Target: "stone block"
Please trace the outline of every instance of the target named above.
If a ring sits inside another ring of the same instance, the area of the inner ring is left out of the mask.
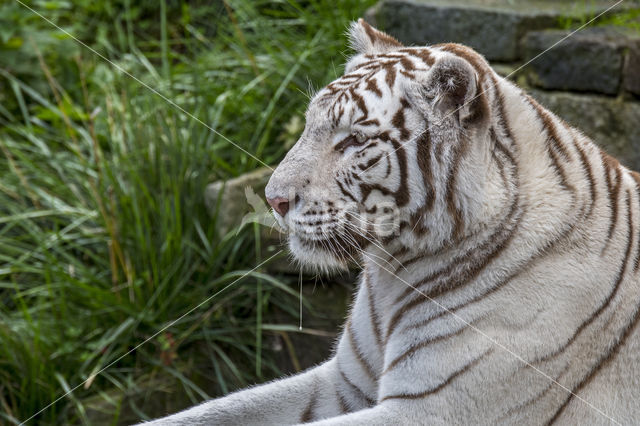
[[[271,169],[265,167],[226,181],[220,181],[214,182],[208,185],[205,191],[205,203],[208,210],[212,216],[217,214],[217,229],[220,234],[224,235],[235,227],[241,224],[242,219],[245,215],[254,211],[254,210],[247,200],[245,192],[245,188],[250,188],[257,196],[261,198],[265,209],[268,208],[264,199],[264,189],[272,173]]]
[[[622,164],[636,171],[640,171],[640,118],[640,103],[602,96],[559,92],[547,92],[539,90],[530,90],[531,95],[546,107],[593,139],[600,146],[606,151],[620,160]]]
[[[622,69],[628,40],[624,34],[613,28],[604,27],[600,28],[588,28],[563,39],[569,35],[569,31],[555,30],[536,31],[528,33],[522,41],[526,61],[533,60],[527,65],[529,81],[532,85],[547,89],[581,91],[594,92],[614,95],[618,93],[622,79]]]
[[[567,2],[558,0],[554,1],[540,0],[535,1],[523,0],[421,0],[383,0],[365,14],[365,18],[406,44],[420,45],[453,42],[461,43],[472,47],[485,56],[488,60],[508,62],[520,59],[519,40],[529,31],[558,27],[560,17],[577,17],[600,13],[610,6],[609,2],[601,1],[586,2],[582,8],[567,7]]]
[[[623,89],[636,95],[640,95],[640,41],[637,40],[632,43],[630,43],[625,60],[623,75]]]

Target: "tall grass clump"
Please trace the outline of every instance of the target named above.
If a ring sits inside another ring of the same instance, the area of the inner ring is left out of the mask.
[[[219,236],[203,201],[204,186],[212,180],[228,178],[261,165],[207,127],[215,129],[268,164],[276,164],[300,130],[301,117],[311,88],[323,85],[340,73],[346,25],[373,2],[354,1],[256,1],[188,2],[184,1],[122,2],[30,2],[34,8],[194,116],[190,117],[66,36],[12,3],[4,18],[25,24],[7,36],[0,34],[0,232],[0,423],[16,424],[26,420],[79,384],[84,384],[30,420],[30,424],[92,423],[98,420],[113,423],[145,419],[279,374],[274,358],[259,346],[275,311],[293,318],[297,315],[296,291],[283,278],[252,269],[262,260],[251,230]],[[172,325],[176,319],[230,284],[235,284]],[[159,391],[173,392],[160,407],[152,405]]]

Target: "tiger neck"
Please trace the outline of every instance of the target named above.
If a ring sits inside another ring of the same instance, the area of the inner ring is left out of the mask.
[[[465,231],[459,238],[433,238],[433,234],[438,232],[437,214],[431,215],[433,227],[407,222],[396,237],[377,247],[369,247],[363,255],[365,275],[379,278],[376,283],[381,292],[389,294],[416,291],[413,286],[438,297],[448,286],[458,285],[461,277],[466,284],[473,282],[477,273],[487,268],[508,249],[510,243],[523,228],[536,230],[527,237],[529,244],[541,247],[581,220],[587,212],[588,199],[570,190],[576,186],[587,186],[580,176],[568,176],[569,183],[559,179],[555,170],[549,167],[548,140],[550,133],[571,132],[562,122],[552,123],[558,130],[542,128],[540,133],[532,132],[529,125],[520,127],[519,123],[534,123],[546,117],[551,121],[557,120],[553,114],[534,103],[519,90],[508,90],[498,87],[497,91],[492,91],[492,100],[497,112],[486,130],[486,143],[475,143],[474,147],[489,147],[486,151],[469,153],[463,160],[460,168],[467,171],[467,176],[457,182],[470,180],[471,175],[484,184],[466,191],[458,189],[459,197],[455,201],[466,216]],[[473,169],[473,157],[490,160],[486,168]],[[456,277],[456,283],[446,282],[449,270]],[[497,86],[510,85],[497,76]],[[444,216],[449,212],[444,209],[439,215]]]
[[[523,212],[522,205],[523,199],[520,188],[516,147],[510,134],[497,123],[490,123],[469,145],[456,170],[457,175],[452,186],[447,182],[435,183],[433,194],[434,200],[429,208],[418,208],[419,220],[408,220],[400,225],[399,234],[380,245],[368,247],[363,255],[365,275],[378,277],[376,287],[388,294],[415,292],[426,292],[437,296],[448,286],[447,277],[460,276],[458,268],[467,269],[466,279],[473,280],[473,276],[480,268],[480,254],[486,258],[496,256],[514,234]],[[457,213],[461,221],[457,233],[453,218]],[[444,169],[434,171],[444,175],[454,176]],[[434,168],[440,166],[433,161]]]

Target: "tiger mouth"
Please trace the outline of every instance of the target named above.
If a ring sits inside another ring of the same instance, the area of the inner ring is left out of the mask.
[[[359,254],[364,248],[367,242],[365,237],[354,232],[348,232],[347,235],[329,235],[323,234],[322,238],[308,238],[308,235],[294,233],[292,236],[298,240],[304,248],[318,252],[327,253],[334,257],[338,260],[346,263],[353,262],[357,263]]]

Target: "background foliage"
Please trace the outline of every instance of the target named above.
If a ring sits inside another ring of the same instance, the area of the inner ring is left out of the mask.
[[[170,377],[174,393],[188,398],[176,405],[190,404],[280,373],[268,350],[262,351],[262,335],[271,331],[275,311],[297,317],[296,290],[283,278],[255,271],[96,377],[97,372],[262,261],[252,230],[218,237],[214,219],[205,212],[203,187],[212,180],[231,177],[259,166],[257,162],[126,75],[14,0],[0,0],[0,424],[24,421],[80,382],[87,383],[30,421],[40,424],[92,423],[91,411],[98,405],[107,421],[117,423],[123,410],[132,411],[138,420],[158,415],[139,403],[151,386],[161,389]],[[24,3],[267,163],[275,164],[299,134],[310,87],[320,87],[340,74],[346,44],[344,33],[349,21],[359,17],[373,1],[290,0],[158,1],[37,0]]]

